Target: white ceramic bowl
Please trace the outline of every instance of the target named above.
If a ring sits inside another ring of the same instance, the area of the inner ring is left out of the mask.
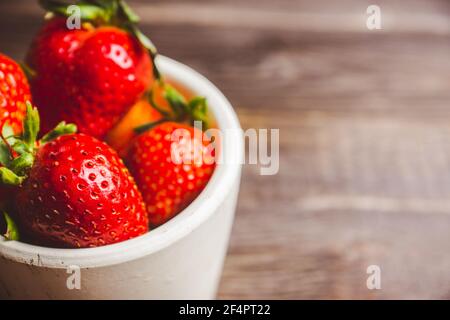
[[[224,162],[217,165],[215,172],[206,188],[192,204],[176,217],[167,223],[143,236],[125,242],[102,247],[86,249],[55,249],[35,246],[19,242],[9,242],[0,237],[0,298],[15,299],[210,299],[215,298],[228,245],[231,228],[234,216],[241,175],[241,161],[244,149],[242,135],[224,136],[222,148]],[[212,112],[220,130],[239,130],[240,126],[237,117],[230,104],[220,91],[205,78],[188,67],[168,58],[160,56],[157,63],[165,77],[180,84],[195,94],[207,97]],[[81,289],[68,290],[67,283],[69,266],[79,266],[81,271]]]

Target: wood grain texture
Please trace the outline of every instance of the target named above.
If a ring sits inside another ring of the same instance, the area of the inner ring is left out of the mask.
[[[443,0],[377,1],[382,10],[383,30],[370,32],[365,27],[366,7],[374,1],[240,0],[162,0],[130,2],[143,18],[142,26],[163,53],[194,67],[218,85],[234,104],[244,128],[280,128],[280,173],[275,176],[260,176],[257,166],[245,166],[238,211],[218,298],[258,299],[351,298],[387,299],[392,298],[427,298],[450,299],[450,2]],[[33,1],[0,2],[0,50],[20,59],[40,21],[40,11]],[[382,290],[369,291],[366,286],[366,268],[374,263],[382,269]]]

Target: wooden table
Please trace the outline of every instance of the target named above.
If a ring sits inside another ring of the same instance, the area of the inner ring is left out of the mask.
[[[237,215],[219,294],[220,298],[240,299],[369,298],[450,298],[450,4],[447,0],[359,1],[230,0],[148,1],[130,1],[142,17],[144,29],[157,45],[162,53],[192,66],[216,83],[232,101],[245,128],[280,128],[280,172],[274,176],[261,176],[257,166],[245,166]],[[0,3],[0,50],[20,59],[40,20],[39,10],[33,1],[16,0]],[[370,31],[366,28],[366,7],[375,1],[382,9],[382,30]],[[366,284],[368,265],[378,265],[381,269],[381,290],[368,290]]]

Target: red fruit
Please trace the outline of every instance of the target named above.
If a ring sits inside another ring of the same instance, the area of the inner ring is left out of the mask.
[[[142,197],[128,171],[119,157],[109,146],[89,136],[81,134],[71,134],[62,136],[40,147],[37,152],[35,162],[27,178],[17,193],[17,212],[21,225],[32,234],[45,242],[50,241],[58,245],[70,247],[91,247],[111,244],[142,235],[148,231],[148,221]]]
[[[20,229],[37,243],[66,247],[89,247],[105,245],[129,239],[140,235],[148,231],[148,219],[143,200],[132,177],[115,151],[104,143],[90,136],[76,133],[76,126],[62,122],[53,130],[42,137],[40,141],[36,141],[39,131],[39,113],[27,103],[27,112],[23,122],[23,134],[15,138],[14,143],[7,148],[0,148],[0,157],[7,160],[4,167],[0,167],[0,184],[15,188],[14,206]]]
[[[16,62],[4,55],[0,53],[0,132],[4,125],[8,125],[12,127],[14,133],[19,134],[22,129],[22,121],[25,115],[26,105],[25,106],[26,101],[31,102],[31,96],[27,78],[21,68]]]
[[[68,30],[65,18],[56,17],[46,23],[35,39],[28,55],[27,62],[36,75],[31,82],[31,87],[34,99],[42,116],[43,132],[47,131],[63,120],[75,123],[81,133],[88,134],[101,139],[139,99],[152,83],[153,79],[152,62],[147,49],[131,34],[114,26],[100,26],[95,28],[92,24],[84,23],[81,29]]]
[[[0,185],[0,213],[1,215],[1,210],[6,208],[8,203],[11,198],[11,196],[13,193],[11,188],[7,186]]]
[[[0,133],[7,133],[6,126],[10,127],[11,131],[8,131],[9,134],[20,134],[22,130],[22,122],[25,115],[26,103],[31,101],[31,97],[30,90],[26,76],[18,64],[7,56],[0,54]],[[10,197],[10,189],[0,186],[0,210],[6,206],[7,201]],[[4,144],[2,140],[0,140],[0,144]],[[0,166],[2,166],[1,161]]]
[[[0,184],[0,214],[1,216],[1,211],[6,209],[7,208],[11,198],[11,193],[12,195],[11,189],[5,186],[1,186]],[[1,164],[0,166],[1,168]]]
[[[215,168],[213,154],[208,147],[209,142],[202,139],[203,132],[190,126],[172,122],[166,122],[155,127],[138,136],[133,142],[127,158],[127,162],[146,203],[149,219],[152,226],[158,226],[175,216],[192,202],[206,186]],[[172,143],[172,135],[178,128],[185,139],[176,139]],[[185,151],[182,158],[187,161],[181,162],[177,155],[182,155],[181,150]]]

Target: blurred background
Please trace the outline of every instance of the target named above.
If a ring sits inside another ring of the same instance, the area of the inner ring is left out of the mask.
[[[237,215],[218,298],[233,299],[382,298],[427,298],[450,299],[450,2],[446,0],[336,0],[128,0],[142,18],[142,28],[152,39],[162,53],[193,67],[214,82],[231,100],[245,128],[280,128],[280,172],[275,176],[261,176],[257,166],[245,166]],[[0,51],[21,60],[32,37],[39,26],[43,15],[35,0],[0,1]],[[382,30],[369,31],[366,26],[367,8],[371,3],[381,7]],[[372,264],[381,268],[381,290],[367,290],[367,269]]]

